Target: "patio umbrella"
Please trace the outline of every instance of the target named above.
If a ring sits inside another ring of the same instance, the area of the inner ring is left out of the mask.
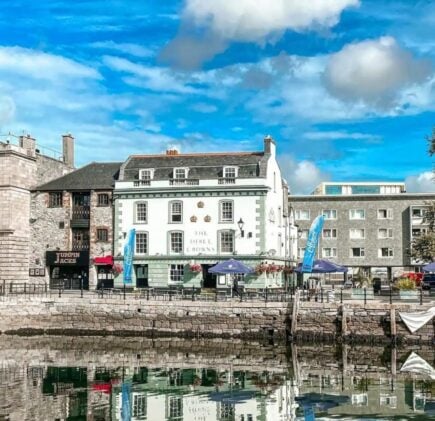
[[[241,262],[233,259],[229,259],[231,260],[224,261],[217,264],[209,269],[209,273],[220,274],[247,274],[255,272],[253,269],[247,266]]]
[[[330,273],[341,272],[345,273],[349,270],[345,267],[339,265],[327,260],[325,260],[319,259],[314,261],[312,271],[311,273]],[[295,270],[295,271],[301,273],[302,271],[302,265],[300,262]]]
[[[422,268],[424,272],[435,272],[435,262],[433,262],[431,263],[426,265]]]

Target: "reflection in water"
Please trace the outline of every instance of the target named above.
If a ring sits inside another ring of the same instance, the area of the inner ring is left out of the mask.
[[[23,338],[9,337],[0,346],[0,420],[134,420],[207,421],[302,420],[311,413],[318,419],[360,419],[364,418],[385,419],[396,416],[401,419],[435,419],[435,383],[428,374],[428,367],[434,367],[434,350],[429,348],[414,350],[423,362],[412,356],[410,361],[411,350],[394,350],[371,347],[357,348],[330,346],[292,346],[290,350],[282,346],[263,346],[253,343],[165,340],[126,340],[124,349],[120,338],[85,338]],[[419,373],[419,364],[427,369]],[[401,372],[402,367],[411,371]]]

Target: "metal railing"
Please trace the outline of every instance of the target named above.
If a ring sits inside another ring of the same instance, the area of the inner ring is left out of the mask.
[[[78,220],[89,219],[90,217],[90,207],[88,206],[84,206],[74,205],[72,211],[72,219],[74,220]]]
[[[199,179],[170,179],[169,182],[170,185],[178,186],[181,185],[199,185]]]

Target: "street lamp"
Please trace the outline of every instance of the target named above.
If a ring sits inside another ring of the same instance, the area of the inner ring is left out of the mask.
[[[237,223],[240,230],[241,235],[242,239],[244,236],[244,232],[243,228],[244,226],[244,222],[241,217]]]

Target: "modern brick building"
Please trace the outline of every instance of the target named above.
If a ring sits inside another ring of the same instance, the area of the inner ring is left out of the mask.
[[[19,282],[27,282],[29,278],[29,255],[31,232],[29,220],[30,216],[31,190],[35,186],[65,174],[73,170],[73,139],[71,135],[63,135],[63,152],[54,158],[44,155],[38,150],[35,139],[27,135],[18,137],[16,141],[14,137],[0,141],[0,275],[0,280]]]
[[[317,252],[319,258],[329,259],[355,270],[361,267],[367,274],[374,271],[385,272],[390,279],[396,272],[418,269],[423,262],[410,261],[409,250],[413,238],[424,233],[427,228],[423,222],[423,213],[428,201],[435,201],[435,194],[416,194],[406,193],[404,183],[322,183],[312,195],[296,196],[289,196],[290,210],[299,229],[298,258],[302,258],[309,229],[315,217],[322,214],[326,217]]]

